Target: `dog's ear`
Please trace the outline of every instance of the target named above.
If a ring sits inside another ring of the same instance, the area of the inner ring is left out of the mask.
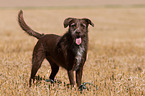
[[[83,18],[83,21],[84,19],[87,23],[88,24],[89,24],[94,27],[94,25],[91,20],[87,18]]]
[[[66,18],[64,21],[64,28],[66,28],[74,18]]]

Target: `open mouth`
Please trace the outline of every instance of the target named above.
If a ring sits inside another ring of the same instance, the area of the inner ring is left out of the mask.
[[[75,41],[76,44],[79,45],[80,45],[82,41],[81,38],[82,37],[77,37]]]

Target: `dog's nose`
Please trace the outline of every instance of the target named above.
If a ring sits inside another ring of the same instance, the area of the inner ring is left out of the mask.
[[[76,34],[76,36],[80,36],[80,31],[77,31]]]
[[[79,36],[80,32],[81,31],[76,31],[76,35],[77,33]]]

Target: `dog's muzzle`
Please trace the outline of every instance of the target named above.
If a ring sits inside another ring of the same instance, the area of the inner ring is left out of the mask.
[[[76,33],[77,35],[77,31],[80,29],[78,28],[73,31],[73,35],[76,35],[75,38],[75,42],[78,46],[79,45],[82,43],[82,39],[81,36],[77,36]]]

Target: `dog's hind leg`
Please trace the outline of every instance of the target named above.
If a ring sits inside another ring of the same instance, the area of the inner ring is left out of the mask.
[[[54,81],[54,79],[59,70],[59,66],[57,65],[53,62],[47,58],[46,58],[48,61],[50,63],[52,72],[51,73],[49,79]]]
[[[54,65],[55,64],[51,65],[52,72],[51,73],[49,78],[54,81],[54,79],[59,69],[59,66],[55,65],[57,64]]]
[[[31,87],[31,80],[32,78],[34,83],[35,77],[35,76],[39,68],[40,68],[43,61],[45,57],[45,54],[43,50],[39,49],[36,48],[36,50],[34,49],[32,60],[32,65],[31,74],[29,82],[29,86]]]

